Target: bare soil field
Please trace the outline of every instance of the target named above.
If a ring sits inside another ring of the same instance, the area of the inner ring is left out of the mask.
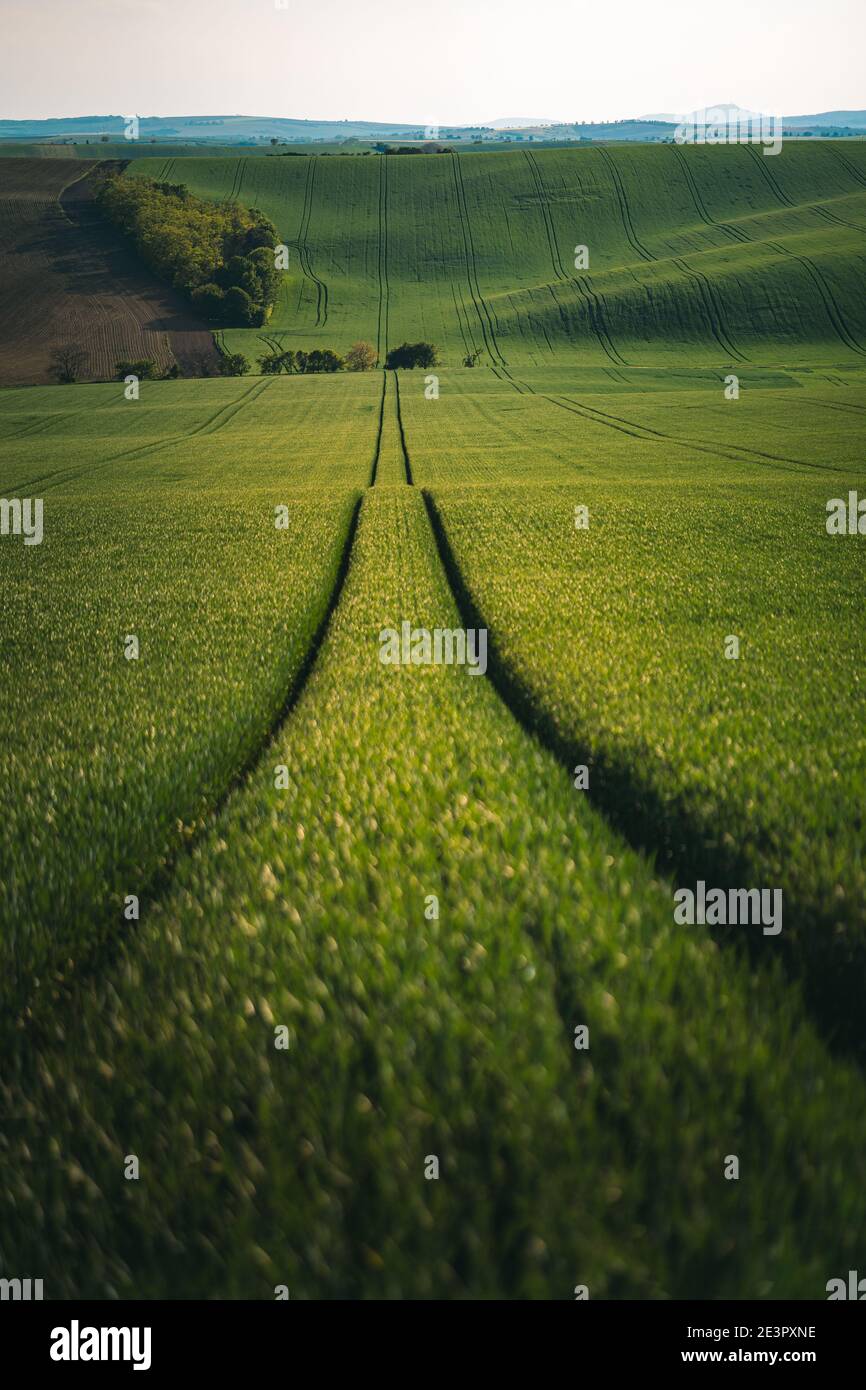
[[[115,232],[101,220],[91,200],[97,165],[42,158],[0,160],[0,385],[42,384],[52,380],[49,361],[54,347],[79,343],[90,355],[82,380],[111,379],[118,359],[153,358],[164,370],[177,360],[184,375],[216,375],[218,358],[210,331],[181,298],[144,268]]]

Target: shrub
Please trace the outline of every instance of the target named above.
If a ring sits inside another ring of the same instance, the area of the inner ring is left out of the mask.
[[[427,368],[437,365],[438,357],[437,350],[434,345],[422,341],[414,344],[404,343],[388,352],[385,366],[390,369],[411,369],[416,367]]]
[[[139,380],[154,379],[160,375],[155,359],[122,360],[115,363],[116,378],[122,380],[131,375],[136,376]]]
[[[221,356],[219,366],[220,374],[224,376],[242,376],[249,370],[250,364],[247,358],[242,353],[226,353]]]
[[[366,341],[358,341],[352,345],[345,359],[345,367],[351,371],[367,371],[375,367],[378,360],[377,352],[373,345]]]
[[[78,344],[68,344],[59,346],[52,351],[50,358],[50,364],[51,370],[60,383],[67,384],[74,383],[84,370],[89,360],[89,353]]]

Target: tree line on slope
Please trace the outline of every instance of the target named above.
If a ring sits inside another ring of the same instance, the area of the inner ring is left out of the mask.
[[[257,359],[261,372],[267,375],[284,373],[291,374],[332,373],[340,370],[365,371],[374,369],[379,361],[375,347],[367,341],[357,341],[343,358],[332,349],[292,350],[275,350]],[[386,357],[385,366],[389,369],[430,368],[438,363],[438,350],[432,343],[420,342],[413,344],[404,343],[390,351]]]
[[[94,197],[99,210],[132,241],[137,253],[150,268],[188,298],[196,311],[209,321],[232,327],[256,327],[267,323],[279,290],[282,274],[276,267],[275,249],[279,242],[276,227],[260,210],[230,203],[218,204],[193,196],[184,185],[158,182],[150,178],[130,179],[111,174],[98,187]]]

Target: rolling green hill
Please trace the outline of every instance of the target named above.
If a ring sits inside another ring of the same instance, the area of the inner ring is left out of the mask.
[[[332,157],[136,160],[127,174],[182,179],[198,195],[256,205],[273,219],[292,252],[292,273],[267,331],[286,346],[329,345],[344,351],[357,337],[374,341],[381,352],[405,339],[435,341],[446,365],[459,365],[467,351],[480,348],[483,363],[549,365],[557,360],[610,366],[664,364],[736,366],[866,361],[866,301],[860,291],[866,271],[866,148],[834,141],[817,146],[788,142],[777,157],[767,157],[755,146],[679,147],[618,146],[574,149],[360,158]],[[226,334],[227,345],[255,357],[265,350],[255,329]],[[588,247],[589,270],[575,269],[575,246]]]

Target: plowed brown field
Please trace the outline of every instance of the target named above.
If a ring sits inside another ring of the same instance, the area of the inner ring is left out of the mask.
[[[210,331],[181,298],[144,268],[119,237],[98,215],[91,201],[95,164],[75,163],[66,159],[20,159],[0,160],[0,385],[50,382],[50,355],[55,346],[78,343],[90,354],[83,380],[112,378],[118,359],[153,358],[164,370],[177,360],[184,375],[215,375],[218,359]]]

